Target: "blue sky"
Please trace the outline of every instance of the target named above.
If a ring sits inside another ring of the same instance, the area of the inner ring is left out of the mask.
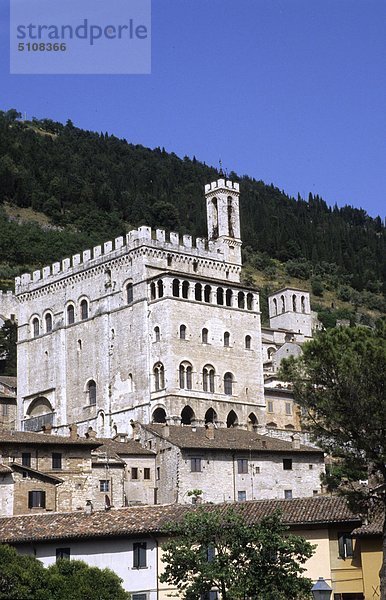
[[[291,195],[319,194],[330,204],[350,204],[364,208],[372,215],[385,215],[386,179],[386,3],[380,0],[152,0],[152,73],[148,75],[43,75],[9,75],[9,0],[0,0],[0,109],[14,107],[32,117],[65,121],[69,118],[79,127],[112,133],[129,141],[151,147],[160,146],[181,156],[187,155],[217,166],[220,158],[225,168],[274,184]]]

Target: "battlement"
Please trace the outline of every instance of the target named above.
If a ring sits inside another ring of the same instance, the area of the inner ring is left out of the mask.
[[[14,293],[10,290],[6,291],[0,290],[0,301],[4,299],[8,300],[14,298]]]
[[[207,194],[213,192],[219,191],[222,189],[226,190],[228,189],[233,191],[234,192],[239,193],[239,183],[228,180],[222,179],[218,179],[218,180],[211,183],[205,185],[205,194]]]
[[[31,291],[87,269],[100,265],[114,259],[125,255],[139,247],[145,245],[160,250],[189,254],[197,258],[201,257],[223,262],[224,257],[215,243],[202,238],[193,239],[191,235],[184,235],[174,232],[167,234],[165,230],[161,229],[152,230],[150,226],[142,226],[127,233],[125,237],[118,237],[113,241],[108,241],[103,244],[74,255],[30,273],[25,273],[15,279],[15,294],[19,294]]]

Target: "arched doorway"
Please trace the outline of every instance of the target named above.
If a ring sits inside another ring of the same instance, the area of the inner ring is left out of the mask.
[[[185,406],[181,412],[181,424],[184,425],[191,425],[193,420],[195,419],[195,415],[194,412],[190,406]]]
[[[166,412],[163,408],[159,407],[154,410],[152,417],[152,422],[155,423],[166,423]]]

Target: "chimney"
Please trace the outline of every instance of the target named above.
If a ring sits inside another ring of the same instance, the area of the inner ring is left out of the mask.
[[[87,500],[86,503],[85,512],[89,514],[92,514],[93,512],[93,505],[91,500]]]
[[[170,433],[170,429],[168,423],[166,423],[163,425],[162,434],[164,437],[169,437]]]
[[[77,426],[75,423],[69,426],[70,435],[70,439],[72,440],[74,440],[78,439]]]
[[[206,426],[206,430],[205,434],[208,440],[214,440],[215,438],[215,428],[213,423],[208,423]]]
[[[292,448],[298,450],[300,449],[300,437],[298,434],[294,434],[291,438],[292,442]]]
[[[91,426],[88,429],[87,434],[86,432],[86,437],[90,439],[95,439],[96,437],[96,433]]]

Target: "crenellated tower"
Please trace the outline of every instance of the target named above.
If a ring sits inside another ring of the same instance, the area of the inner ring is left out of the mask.
[[[241,247],[239,205],[239,184],[226,179],[220,179],[205,186],[205,192],[207,212],[208,234],[208,240],[217,250],[222,252],[226,262],[241,265]]]

